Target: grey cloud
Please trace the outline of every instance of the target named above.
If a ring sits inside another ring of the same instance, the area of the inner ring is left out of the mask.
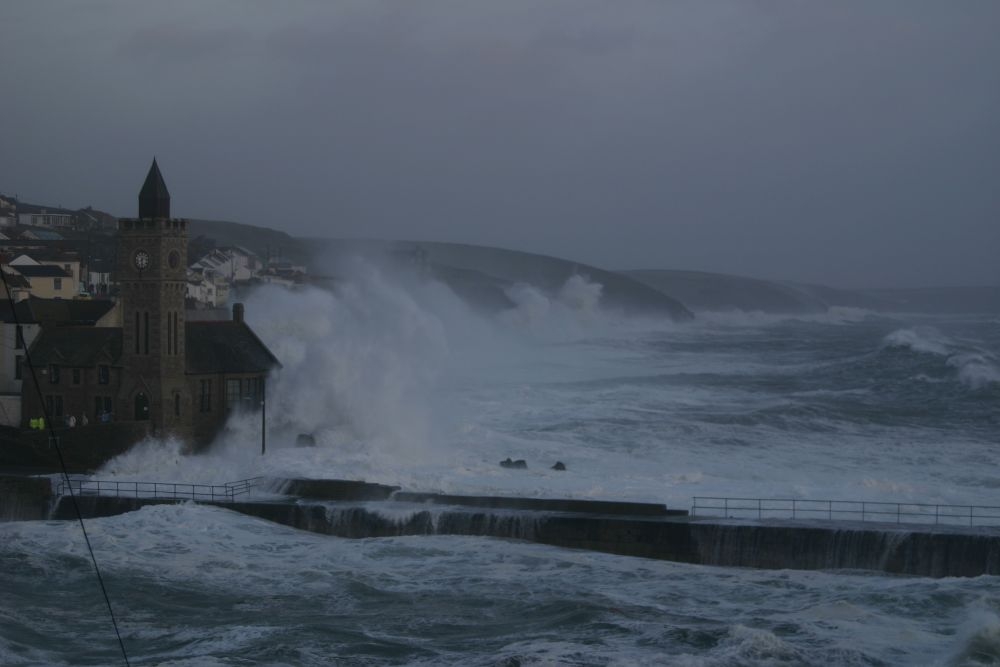
[[[23,53],[48,33],[59,33],[58,52],[0,71],[0,87],[22,91],[0,113],[4,125],[18,128],[4,146],[11,160],[0,161],[0,189],[129,212],[150,154],[159,154],[179,214],[232,218],[296,233],[481,242],[566,256],[610,267],[677,267],[852,285],[998,282],[1000,138],[999,6],[992,3],[563,2],[541,2],[167,3],[148,9],[111,1],[63,26],[49,12],[18,6],[18,33],[0,41],[0,59]],[[54,91],[73,91],[73,113],[58,108]]]

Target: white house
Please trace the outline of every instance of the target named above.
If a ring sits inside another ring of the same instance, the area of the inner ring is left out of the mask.
[[[186,298],[194,301],[197,307],[212,308],[224,306],[227,302],[229,297],[229,284],[224,277],[217,275],[214,271],[201,268],[189,268],[187,272],[187,279]]]
[[[253,252],[238,246],[216,248],[192,264],[190,268],[210,271],[230,283],[247,281],[255,277],[262,267],[261,261]]]
[[[20,225],[53,229],[54,228],[70,228],[74,226],[74,212],[64,209],[38,206],[29,204],[19,203],[17,207],[17,218]]]

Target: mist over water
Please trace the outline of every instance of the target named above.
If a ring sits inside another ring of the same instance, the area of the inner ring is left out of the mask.
[[[151,442],[107,465],[97,476],[215,483],[255,475],[352,478],[400,485],[412,490],[644,500],[688,507],[694,495],[819,498],[993,504],[1000,480],[991,467],[1000,431],[1000,335],[994,316],[887,315],[844,307],[809,316],[779,316],[756,313],[706,313],[685,324],[661,318],[626,317],[601,307],[601,286],[578,274],[552,292],[522,283],[507,290],[514,308],[494,314],[470,307],[441,282],[356,259],[334,290],[261,288],[247,298],[247,319],[285,366],[268,384],[268,456],[259,457],[260,420],[253,416],[236,416],[206,455],[180,457],[177,443]],[[501,469],[496,463],[507,457],[527,459],[527,471]],[[298,433],[314,434],[317,447],[294,447]],[[549,470],[557,460],[567,464],[567,472]]]

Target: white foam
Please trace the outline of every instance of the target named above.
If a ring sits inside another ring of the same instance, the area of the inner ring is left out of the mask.
[[[947,362],[949,366],[958,369],[958,376],[960,381],[967,386],[975,390],[982,389],[992,385],[1000,384],[1000,369],[994,356],[981,352],[966,352],[951,356]]]
[[[728,310],[699,312],[693,324],[698,327],[703,323],[714,326],[749,328],[769,327],[788,322],[800,322],[835,325],[847,325],[860,322],[879,314],[874,311],[859,308],[839,307],[829,307],[825,312],[811,313],[771,313],[759,311]]]
[[[968,606],[964,619],[954,636],[952,654],[947,664],[952,665],[992,665],[1000,662],[1000,618],[994,606],[994,600],[983,596]]]
[[[909,348],[916,352],[945,356],[949,354],[952,349],[953,341],[933,327],[914,327],[916,328],[899,329],[885,336],[882,344],[887,347]]]

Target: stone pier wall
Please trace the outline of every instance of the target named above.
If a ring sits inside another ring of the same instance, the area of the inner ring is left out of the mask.
[[[402,503],[391,501],[356,502],[308,501],[212,503],[221,507],[303,530],[345,538],[366,538],[411,535],[467,535],[525,540],[548,545],[697,564],[776,569],[849,569],[934,577],[1000,575],[1000,531],[987,529],[881,526],[836,523],[742,522],[671,516],[648,517]],[[77,499],[85,517],[107,516],[137,509],[147,504],[176,502],[168,499],[143,499],[85,496]],[[61,498],[54,508],[53,518],[76,518],[68,498]]]

